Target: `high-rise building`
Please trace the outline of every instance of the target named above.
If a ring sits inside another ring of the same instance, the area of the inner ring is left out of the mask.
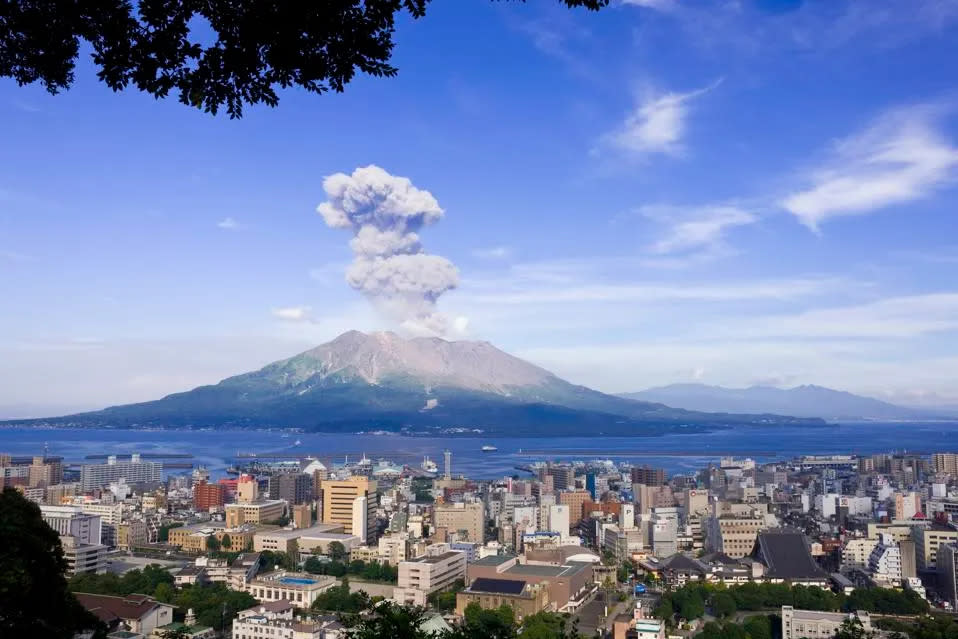
[[[239,527],[246,523],[259,524],[271,522],[280,519],[284,516],[287,505],[284,500],[269,500],[252,503],[243,503],[229,504],[225,506],[225,513],[226,527],[231,529]]]
[[[655,468],[645,466],[641,467],[633,467],[631,470],[631,482],[634,484],[643,484],[649,486],[661,486],[666,484],[665,470],[660,468]]]
[[[225,493],[224,486],[217,484],[210,484],[203,480],[193,486],[193,500],[194,510],[203,512],[211,510],[221,508],[225,502]]]
[[[303,467],[302,472],[307,475],[310,475],[313,479],[313,499],[319,499],[322,497],[322,482],[328,478],[328,470],[326,466],[317,459],[308,458],[308,463]]]
[[[259,495],[259,483],[255,477],[247,474],[243,474],[238,479],[236,487],[236,501],[239,503],[254,503],[258,501]]]
[[[29,469],[29,487],[46,487],[61,483],[63,476],[63,470],[60,458],[49,458],[42,456],[34,456]]]
[[[558,493],[558,499],[559,503],[569,506],[571,524],[576,524],[583,519],[583,507],[585,503],[592,501],[591,494],[585,490],[567,490]]]
[[[918,570],[927,571],[934,571],[937,567],[937,557],[939,549],[942,545],[958,543],[958,530],[950,526],[935,523],[927,527],[914,527],[912,532],[915,545]]]
[[[121,479],[125,479],[129,483],[157,483],[162,481],[162,462],[142,461],[139,454],[133,454],[130,461],[118,461],[116,456],[109,456],[106,464],[86,464],[81,467],[81,485],[83,490],[87,491],[106,486]]]
[[[574,475],[574,471],[572,467],[567,465],[550,465],[546,470],[546,474],[553,477],[553,485],[555,490],[560,490],[571,489],[575,487]]]
[[[444,477],[447,481],[452,478],[451,467],[451,459],[452,453],[448,450],[443,451],[444,461]]]
[[[359,531],[354,531],[354,524],[358,521],[365,521],[367,538],[362,541],[365,543],[373,543],[375,535],[376,527],[375,514],[378,503],[377,494],[377,481],[361,476],[352,476],[344,480],[323,480],[323,523],[343,524],[345,533],[359,535]],[[361,501],[356,499],[360,497],[366,497]]]
[[[958,478],[958,453],[936,453],[932,455],[932,465],[935,473],[948,474]]]
[[[302,504],[312,500],[314,476],[302,473],[284,473],[270,477],[270,499],[283,499],[291,504]]]
[[[312,505],[307,503],[301,503],[293,506],[292,510],[293,514],[293,522],[296,529],[304,529],[312,526]]]
[[[958,609],[958,544],[951,543],[942,545],[938,548],[937,563],[938,582],[943,598],[951,604],[953,610]]]
[[[596,475],[593,471],[586,474],[586,489],[590,494],[593,501],[596,501],[598,497],[596,487]]]
[[[473,503],[459,503],[436,505],[433,511],[434,521],[436,528],[442,528],[449,532],[457,532],[461,531],[466,534],[460,537],[460,541],[466,541],[480,544],[484,542],[484,507],[482,503],[477,502]]]

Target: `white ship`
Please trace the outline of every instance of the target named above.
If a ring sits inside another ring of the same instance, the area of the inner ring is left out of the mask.
[[[428,473],[434,474],[438,472],[438,467],[436,463],[430,460],[427,455],[421,465],[422,470]]]
[[[490,445],[485,445],[481,447],[481,451],[484,452],[494,452],[498,450],[497,447]]]

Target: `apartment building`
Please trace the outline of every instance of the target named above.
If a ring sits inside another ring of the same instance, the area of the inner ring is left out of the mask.
[[[223,507],[225,503],[225,487],[220,484],[211,484],[206,481],[201,481],[193,486],[193,506],[196,511],[203,512],[207,512],[213,509],[217,510]]]
[[[581,521],[583,517],[583,506],[588,502],[592,501],[591,494],[585,490],[567,490],[558,493],[558,498],[559,504],[568,506],[570,514],[570,523],[574,525]]]
[[[461,532],[460,540],[478,543],[484,542],[484,533],[485,521],[483,504],[479,502],[473,503],[458,503],[435,505],[433,512],[433,516],[435,527],[444,529],[448,532]]]
[[[106,464],[86,464],[81,467],[81,485],[84,492],[103,487],[123,479],[128,483],[157,483],[162,481],[162,463],[142,460],[139,454],[133,454],[130,461],[118,461],[115,455],[108,456]]]
[[[932,455],[932,466],[935,473],[947,474],[958,478],[958,453],[936,453]]]

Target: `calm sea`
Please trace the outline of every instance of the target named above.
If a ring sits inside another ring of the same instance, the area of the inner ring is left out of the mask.
[[[929,452],[958,449],[958,422],[924,423],[845,423],[822,427],[737,427],[702,433],[678,433],[647,437],[475,438],[410,437],[390,435],[299,434],[262,431],[136,431],[101,429],[0,429],[0,452],[20,456],[40,454],[46,445],[50,454],[63,456],[67,462],[82,463],[88,454],[185,453],[193,455],[192,463],[206,467],[221,476],[239,453],[312,455],[338,463],[366,454],[369,458],[418,465],[426,455],[442,466],[442,452],[450,449],[454,473],[477,478],[493,478],[516,472],[515,468],[539,460],[575,460],[612,459],[665,467],[671,474],[693,471],[726,454],[751,457],[762,462],[805,454],[871,453],[898,451]],[[497,452],[481,452],[482,445],[496,446]]]

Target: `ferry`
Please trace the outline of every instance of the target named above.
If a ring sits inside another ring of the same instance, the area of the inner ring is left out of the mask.
[[[426,472],[426,473],[435,474],[438,472],[438,467],[436,463],[428,458],[428,455],[424,460],[421,465],[422,470]]]
[[[498,450],[497,447],[490,445],[485,445],[481,447],[481,451],[484,452],[494,452]]]

